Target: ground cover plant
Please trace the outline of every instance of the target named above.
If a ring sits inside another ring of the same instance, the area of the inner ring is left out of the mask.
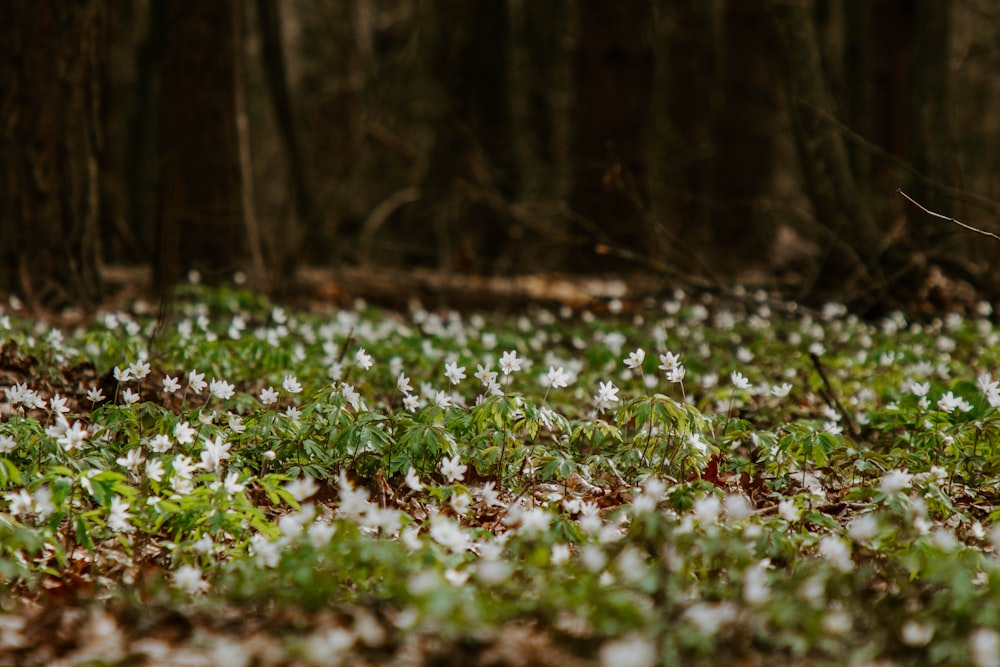
[[[405,315],[358,307],[322,314],[288,311],[245,292],[190,289],[161,322],[140,303],[63,327],[24,318],[14,303],[0,315],[0,571],[4,584],[0,622],[0,662],[7,664],[195,665],[390,664],[714,665],[724,661],[813,665],[1000,664],[1000,536],[996,499],[1000,462],[999,335],[990,305],[919,324],[897,314],[864,323],[833,303],[817,313],[754,292],[712,297],[681,293],[642,304],[604,303],[605,316],[555,307],[506,318],[411,308]]]

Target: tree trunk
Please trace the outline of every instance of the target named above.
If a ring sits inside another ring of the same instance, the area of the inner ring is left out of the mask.
[[[283,242],[273,244],[280,248],[282,254],[275,258],[276,271],[273,285],[275,296],[289,295],[293,289],[296,269],[302,257],[304,232],[312,229],[312,239],[320,239],[310,175],[306,170],[299,130],[298,117],[293,111],[288,79],[278,0],[256,0],[256,14],[261,44],[261,60],[266,82],[267,94],[271,104],[279,141],[287,166],[287,187],[292,196],[294,216],[285,226]]]
[[[409,209],[408,243],[417,251],[409,259],[426,265],[432,256],[440,268],[467,272],[493,271],[507,241],[511,223],[510,205],[518,190],[512,143],[507,58],[509,26],[506,0],[483,0],[472,3],[461,0],[438,0],[427,4],[429,11],[423,21],[422,43],[428,72],[434,77],[428,97],[428,118],[434,135],[426,167],[420,179],[421,201]]]
[[[768,0],[727,0],[724,10],[720,99],[712,133],[713,153],[712,214],[710,218],[714,265],[724,275],[737,276],[752,268],[762,268],[766,264],[775,234],[774,214],[767,204],[773,189],[775,169],[775,144],[780,106],[776,84],[780,80],[773,47],[776,37],[768,9]]]
[[[575,61],[575,174],[571,205],[575,213],[589,223],[595,244],[609,246],[612,251],[621,250],[648,256],[658,239],[649,233],[648,171],[646,155],[655,65],[652,38],[653,12],[648,0],[620,0],[610,3],[600,0],[583,0],[577,4],[579,31]],[[578,252],[575,257],[575,269],[593,269],[595,258],[591,252]]]
[[[770,8],[782,40],[789,111],[793,122],[797,152],[806,192],[812,204],[814,217],[818,224],[822,245],[829,250],[819,266],[814,284],[806,285],[801,296],[817,300],[832,298],[867,304],[876,303],[886,288],[878,266],[881,238],[868,210],[861,200],[852,174],[843,140],[836,127],[824,117],[835,105],[826,87],[816,33],[807,3],[773,2]]]
[[[650,195],[654,212],[667,228],[674,242],[666,244],[664,261],[685,272],[704,273],[709,270],[708,260],[713,242],[710,223],[712,210],[708,203],[712,182],[713,120],[718,110],[717,86],[720,66],[718,8],[712,3],[659,0],[657,21],[657,65],[653,122],[655,139],[650,142],[652,159],[650,183]]]
[[[106,37],[107,4],[102,0],[71,2],[37,3],[30,0],[8,0],[0,11],[0,67],[4,82],[0,96],[0,256],[0,288],[17,292],[32,303],[57,307],[71,303],[92,303],[100,297],[101,289],[97,268],[99,259],[100,155],[103,148],[102,98],[106,81],[105,63],[101,56]]]
[[[918,172],[945,186],[959,187],[959,166],[956,159],[955,134],[949,114],[952,104],[950,41],[952,30],[952,2],[948,0],[925,0],[917,3],[914,45],[914,59],[910,111],[912,163]],[[925,215],[910,218],[910,237],[915,245],[945,249],[947,245],[954,247],[965,236],[956,232],[955,226],[946,226]],[[933,189],[914,184],[911,193],[933,210],[946,211],[958,218],[966,218],[963,210],[953,210],[954,203]]]
[[[246,265],[247,234],[244,226],[237,121],[236,92],[240,37],[236,0],[171,0],[165,3],[164,38],[159,157],[159,248],[155,279],[162,290],[177,282],[188,270],[198,270],[209,281],[218,281]]]

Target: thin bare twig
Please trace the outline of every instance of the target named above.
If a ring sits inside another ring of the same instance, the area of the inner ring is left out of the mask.
[[[810,352],[809,356],[825,387],[824,397],[830,405],[838,411],[844,421],[847,425],[852,436],[856,438],[860,437],[860,431],[850,414],[844,407],[839,400],[826,374],[820,358],[817,354]]]
[[[897,192],[908,201],[927,214],[936,218],[951,222],[965,229],[994,239],[1000,241],[1000,236],[994,233],[977,228],[962,222],[954,218],[937,213],[928,209],[913,199],[900,189],[897,189]]]

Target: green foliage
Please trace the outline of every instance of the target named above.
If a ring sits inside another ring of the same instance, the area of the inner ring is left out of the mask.
[[[869,325],[833,307],[812,315],[749,298],[732,310],[678,297],[632,321],[564,321],[542,311],[513,323],[415,310],[409,320],[376,311],[341,311],[327,318],[287,312],[245,292],[191,290],[149,349],[152,322],[116,312],[71,333],[8,316],[4,345],[40,361],[36,379],[4,389],[9,407],[0,425],[0,573],[15,597],[44,600],[45,585],[81,576],[122,596],[129,590],[174,606],[237,604],[265,615],[275,608],[329,610],[355,619],[349,646],[364,644],[359,608],[381,613],[384,646],[421,631],[451,638],[473,638],[528,618],[556,636],[572,636],[581,653],[631,646],[675,664],[714,664],[755,654],[837,665],[884,656],[904,662],[973,664],[1000,634],[1000,577],[995,489],[1000,479],[1000,393],[995,376],[1000,334],[986,316],[915,325],[896,315]],[[122,377],[113,396],[92,396],[64,376],[82,360]],[[281,649],[300,658],[311,650],[306,637]],[[139,575],[150,566],[164,574],[147,580]],[[821,359],[824,378],[808,357]]]

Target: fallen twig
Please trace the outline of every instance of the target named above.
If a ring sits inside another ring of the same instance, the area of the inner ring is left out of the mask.
[[[896,189],[900,195],[924,212],[934,217],[951,222],[965,229],[1000,241],[1000,236],[994,233],[977,228],[962,222],[954,218],[937,213],[928,209],[909,196],[900,189]]]
[[[810,352],[809,356],[825,387],[825,397],[828,403],[838,411],[846,425],[847,425],[852,436],[856,438],[860,437],[860,431],[849,413],[843,406],[839,400],[826,374],[821,361],[817,354]]]

